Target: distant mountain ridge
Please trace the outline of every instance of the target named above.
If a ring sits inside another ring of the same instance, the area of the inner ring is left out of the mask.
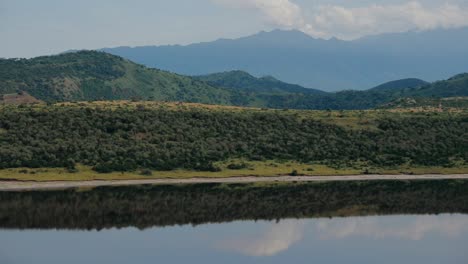
[[[142,64],[188,75],[200,75],[235,70],[247,71],[255,76],[273,75],[283,81],[328,91],[346,90],[353,89],[362,90],[374,87],[389,80],[405,79],[409,77],[432,81],[440,80],[468,70],[468,28],[436,30],[421,32],[396,33],[365,37],[352,41],[315,39],[299,31],[287,31],[275,30],[271,32],[264,32],[238,39],[221,39],[217,41],[186,45],[105,48],[104,51],[121,56]]]

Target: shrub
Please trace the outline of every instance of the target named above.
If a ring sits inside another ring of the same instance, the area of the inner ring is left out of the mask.
[[[242,162],[243,163],[232,163],[227,166],[228,169],[233,170],[239,170],[248,168],[248,165],[246,163]]]
[[[147,176],[152,176],[153,174],[151,170],[147,169],[143,169],[140,173],[140,175]]]

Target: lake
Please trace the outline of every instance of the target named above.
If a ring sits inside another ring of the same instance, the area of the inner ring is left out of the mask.
[[[411,215],[302,219],[286,219],[278,221],[237,221],[229,223],[177,226],[139,230],[135,228],[109,229],[98,231],[34,230],[0,230],[0,264],[29,263],[70,263],[235,263],[365,263],[468,263],[468,215],[452,214],[442,215]]]
[[[441,181],[384,181],[327,183],[213,184],[166,186],[103,187],[91,189],[71,189],[52,191],[0,192],[0,264],[36,263],[250,263],[468,263],[468,180],[446,180]]]

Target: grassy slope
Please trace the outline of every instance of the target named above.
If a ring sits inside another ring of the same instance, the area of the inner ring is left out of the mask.
[[[332,167],[318,163],[309,164],[292,161],[277,161],[273,160],[261,161],[227,160],[215,164],[223,170],[219,172],[204,172],[187,170],[161,171],[153,171],[151,176],[142,176],[140,171],[128,172],[115,172],[107,174],[101,174],[94,171],[88,166],[78,165],[78,173],[69,173],[63,168],[45,168],[37,169],[17,168],[0,170],[0,179],[32,180],[41,181],[56,180],[131,179],[166,178],[218,177],[247,176],[273,176],[290,174],[294,170],[303,175],[350,175],[363,174],[366,170],[370,173],[385,174],[405,174],[409,173],[420,174],[434,173],[439,174],[447,174],[468,173],[468,167],[464,165],[453,167],[428,167],[404,165],[396,167],[373,167],[363,163],[356,163],[345,166]],[[347,129],[376,129],[374,121],[383,116],[391,116],[395,117],[437,115],[441,117],[457,115],[466,115],[466,110],[456,109],[446,109],[441,113],[436,109],[400,109],[356,111],[313,111],[293,110],[285,111],[235,107],[184,103],[136,102],[122,101],[114,102],[105,101],[101,102],[61,103],[55,106],[60,107],[76,107],[105,108],[114,109],[120,107],[135,109],[143,104],[146,108],[165,108],[177,111],[190,111],[194,109],[202,109],[208,111],[256,111],[260,112],[267,111],[277,111],[282,114],[314,119],[341,126]],[[245,162],[248,166],[244,169],[234,170],[226,168],[229,164]],[[46,110],[45,105],[35,105],[36,110]],[[8,106],[4,106],[0,111],[8,111]]]

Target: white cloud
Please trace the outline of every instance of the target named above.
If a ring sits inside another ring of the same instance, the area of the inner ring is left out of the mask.
[[[468,10],[456,5],[447,3],[434,7],[426,7],[416,0],[399,5],[372,5],[365,7],[351,8],[347,8],[339,6],[320,6],[313,14],[310,21],[305,28],[299,28],[307,33],[320,37],[329,37],[334,36],[345,39],[354,39],[365,35],[376,34],[391,32],[402,32],[410,30],[424,30],[440,28],[453,28],[457,27],[468,26]]]
[[[258,10],[269,23],[281,28],[297,29],[316,37],[329,38],[333,36],[344,39],[353,39],[367,35],[394,32],[402,32],[410,30],[424,30],[440,28],[452,28],[468,26],[468,7],[446,2],[438,5],[424,5],[419,1],[410,1],[405,3],[389,5],[376,4],[360,7],[347,7],[335,5],[320,5],[311,10],[304,10],[296,4],[288,0],[211,0],[216,3],[225,5],[232,8],[245,8]]]
[[[221,243],[221,248],[250,256],[272,256],[288,249],[289,247],[303,239],[304,223],[299,220],[284,220],[282,221],[271,225],[267,231],[259,237],[253,237],[247,236],[243,238],[235,239],[227,241]]]
[[[255,9],[259,11],[267,21],[275,26],[291,28],[301,28],[304,24],[304,20],[302,16],[302,12],[300,7],[296,4],[288,0],[211,0],[213,2],[227,6],[231,8],[236,8]]]

